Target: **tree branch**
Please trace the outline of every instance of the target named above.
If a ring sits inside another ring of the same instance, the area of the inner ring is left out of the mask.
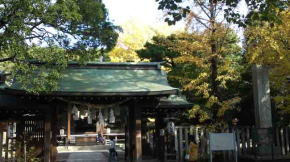
[[[205,19],[198,16],[196,16],[198,15],[192,12],[190,12],[190,16],[192,17],[202,25],[206,28],[209,29],[209,26],[205,23],[201,20],[207,21],[209,21]]]
[[[224,44],[228,33],[230,29],[228,25],[226,28],[226,31],[223,33],[225,33],[218,48],[217,51],[217,53],[220,53]],[[218,43],[217,42],[217,44],[218,44]]]
[[[203,3],[198,0],[196,0],[197,3],[205,14],[209,19],[210,17],[210,15],[206,12],[205,8],[206,9],[208,10],[208,9]]]
[[[0,62],[13,61],[15,59],[16,55],[15,53],[13,56],[5,58],[0,59]]]

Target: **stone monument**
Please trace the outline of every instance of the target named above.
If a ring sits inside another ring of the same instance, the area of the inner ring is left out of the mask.
[[[273,141],[272,120],[272,114],[270,96],[270,90],[269,81],[268,68],[264,66],[260,65],[253,65],[252,68],[253,93],[254,97],[255,111],[255,120],[256,128],[253,133],[254,137],[254,141],[257,145],[256,151],[256,155],[262,157],[268,156],[272,155],[273,149],[273,144],[272,146]]]

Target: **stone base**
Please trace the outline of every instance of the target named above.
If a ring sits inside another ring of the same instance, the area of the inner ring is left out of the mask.
[[[273,150],[271,146],[272,145],[268,146],[270,145],[261,145],[257,147],[256,150],[256,156],[271,156],[273,154],[272,150]]]
[[[253,131],[253,136],[254,134],[253,141],[254,145],[256,145],[255,152],[256,156],[272,156],[273,154],[274,149],[273,146],[274,146],[273,139],[273,129],[271,128],[255,128]]]

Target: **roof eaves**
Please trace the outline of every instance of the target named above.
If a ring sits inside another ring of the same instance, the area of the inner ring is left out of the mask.
[[[124,97],[129,96],[127,97],[134,96],[165,96],[174,95],[178,93],[178,89],[173,89],[171,90],[153,91],[143,92],[145,91],[139,92],[99,92],[57,92],[52,92],[46,93],[44,92],[39,94],[39,95],[48,96],[97,96],[126,96]],[[28,94],[26,91],[22,90],[18,90],[6,88],[5,89],[4,91],[8,92],[8,94]]]
[[[112,62],[90,62],[83,64],[82,64],[75,62],[71,62],[67,64],[69,68],[84,68],[105,69],[153,69],[160,70],[162,62],[137,62],[139,63],[131,62],[114,63]],[[29,61],[29,63],[33,64],[38,66],[46,64],[46,62],[34,61]]]

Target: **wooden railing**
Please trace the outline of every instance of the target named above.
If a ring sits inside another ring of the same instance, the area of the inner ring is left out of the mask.
[[[271,133],[272,138],[272,142],[270,144],[271,146],[273,159],[286,159],[284,158],[290,159],[290,145],[289,141],[290,141],[289,131],[289,127],[280,127],[276,128],[272,128],[271,130],[272,134]],[[237,139],[239,154],[241,156],[248,156],[252,154],[253,155],[255,154],[255,150],[258,144],[255,143],[253,132],[256,128],[252,127],[238,127],[236,133],[237,131]]]
[[[21,122],[12,121],[6,122],[5,123],[7,126],[4,131],[0,129],[0,162],[13,161],[17,161],[16,152],[25,154],[25,155],[22,156],[26,156],[26,155],[29,151],[32,152],[30,147],[28,146],[34,146],[34,150],[35,149],[33,153],[37,154],[41,154],[43,149],[44,123],[44,121],[40,119],[34,119],[34,120],[28,117],[24,118],[23,118]]]
[[[284,155],[288,155],[290,154],[289,137],[289,127],[284,127],[280,128],[276,128],[276,138],[275,142],[276,146],[281,148],[281,154]]]

